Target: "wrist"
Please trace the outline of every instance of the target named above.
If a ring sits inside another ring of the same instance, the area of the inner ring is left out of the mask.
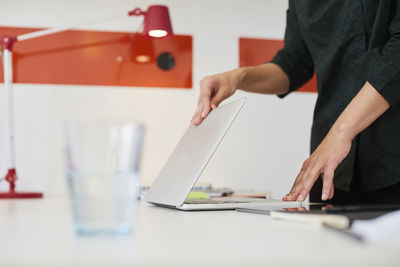
[[[242,67],[235,70],[234,71],[235,74],[234,74],[236,82],[236,89],[242,89],[246,87],[244,86],[249,67]]]
[[[331,131],[332,135],[339,138],[343,140],[350,141],[350,142],[354,139],[355,135],[353,133],[352,128],[348,123],[342,122],[338,122],[338,121],[332,126]]]

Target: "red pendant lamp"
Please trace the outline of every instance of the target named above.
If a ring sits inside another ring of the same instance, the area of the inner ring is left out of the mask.
[[[174,34],[173,33],[168,7],[161,5],[153,5],[148,7],[147,11],[142,11],[141,9],[137,8],[127,14],[133,16],[137,16],[144,15],[144,22],[143,35],[149,37],[153,37],[157,38],[170,36]]]

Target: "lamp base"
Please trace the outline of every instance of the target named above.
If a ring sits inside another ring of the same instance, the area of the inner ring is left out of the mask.
[[[4,179],[9,183],[10,187],[9,192],[0,192],[0,199],[20,199],[39,198],[43,198],[43,193],[37,192],[16,192],[15,189],[15,181],[17,180],[17,176],[16,169],[14,168],[10,168],[7,173]]]
[[[36,198],[43,198],[43,193],[37,192],[1,192],[0,195],[0,199],[19,199]]]

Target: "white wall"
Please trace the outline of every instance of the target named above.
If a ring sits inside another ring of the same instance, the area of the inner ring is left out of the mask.
[[[48,195],[61,195],[66,193],[61,144],[60,124],[64,119],[73,120],[85,118],[118,118],[137,119],[145,123],[147,129],[142,168],[142,180],[152,181],[155,177],[187,126],[194,110],[199,89],[198,82],[204,76],[238,67],[238,37],[283,38],[287,1],[277,0],[200,0],[171,0],[157,2],[169,5],[175,33],[194,35],[193,90],[171,89],[40,85],[15,85],[15,100],[17,151],[17,166],[20,177],[18,188],[22,190],[42,190]],[[265,96],[240,92],[231,98],[246,95],[248,102],[200,179],[211,182],[215,185],[226,186],[242,189],[273,190],[275,196],[280,196],[288,191],[303,160],[307,158],[312,115],[316,94],[293,94],[282,101],[274,96]],[[53,27],[121,14],[137,6],[145,8],[155,1],[110,0],[0,0],[0,26]],[[127,31],[138,28],[141,18],[123,18],[112,22],[93,25],[84,29]],[[5,172],[4,155],[0,154],[0,174]],[[5,189],[5,184],[1,183],[0,189]],[[4,143],[4,133],[0,132],[2,139]]]

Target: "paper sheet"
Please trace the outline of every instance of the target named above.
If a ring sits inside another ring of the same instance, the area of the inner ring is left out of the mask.
[[[400,247],[400,210],[391,212],[375,219],[367,220],[355,220],[351,227],[352,232],[360,236],[368,242],[373,242],[391,244],[395,245]]]

